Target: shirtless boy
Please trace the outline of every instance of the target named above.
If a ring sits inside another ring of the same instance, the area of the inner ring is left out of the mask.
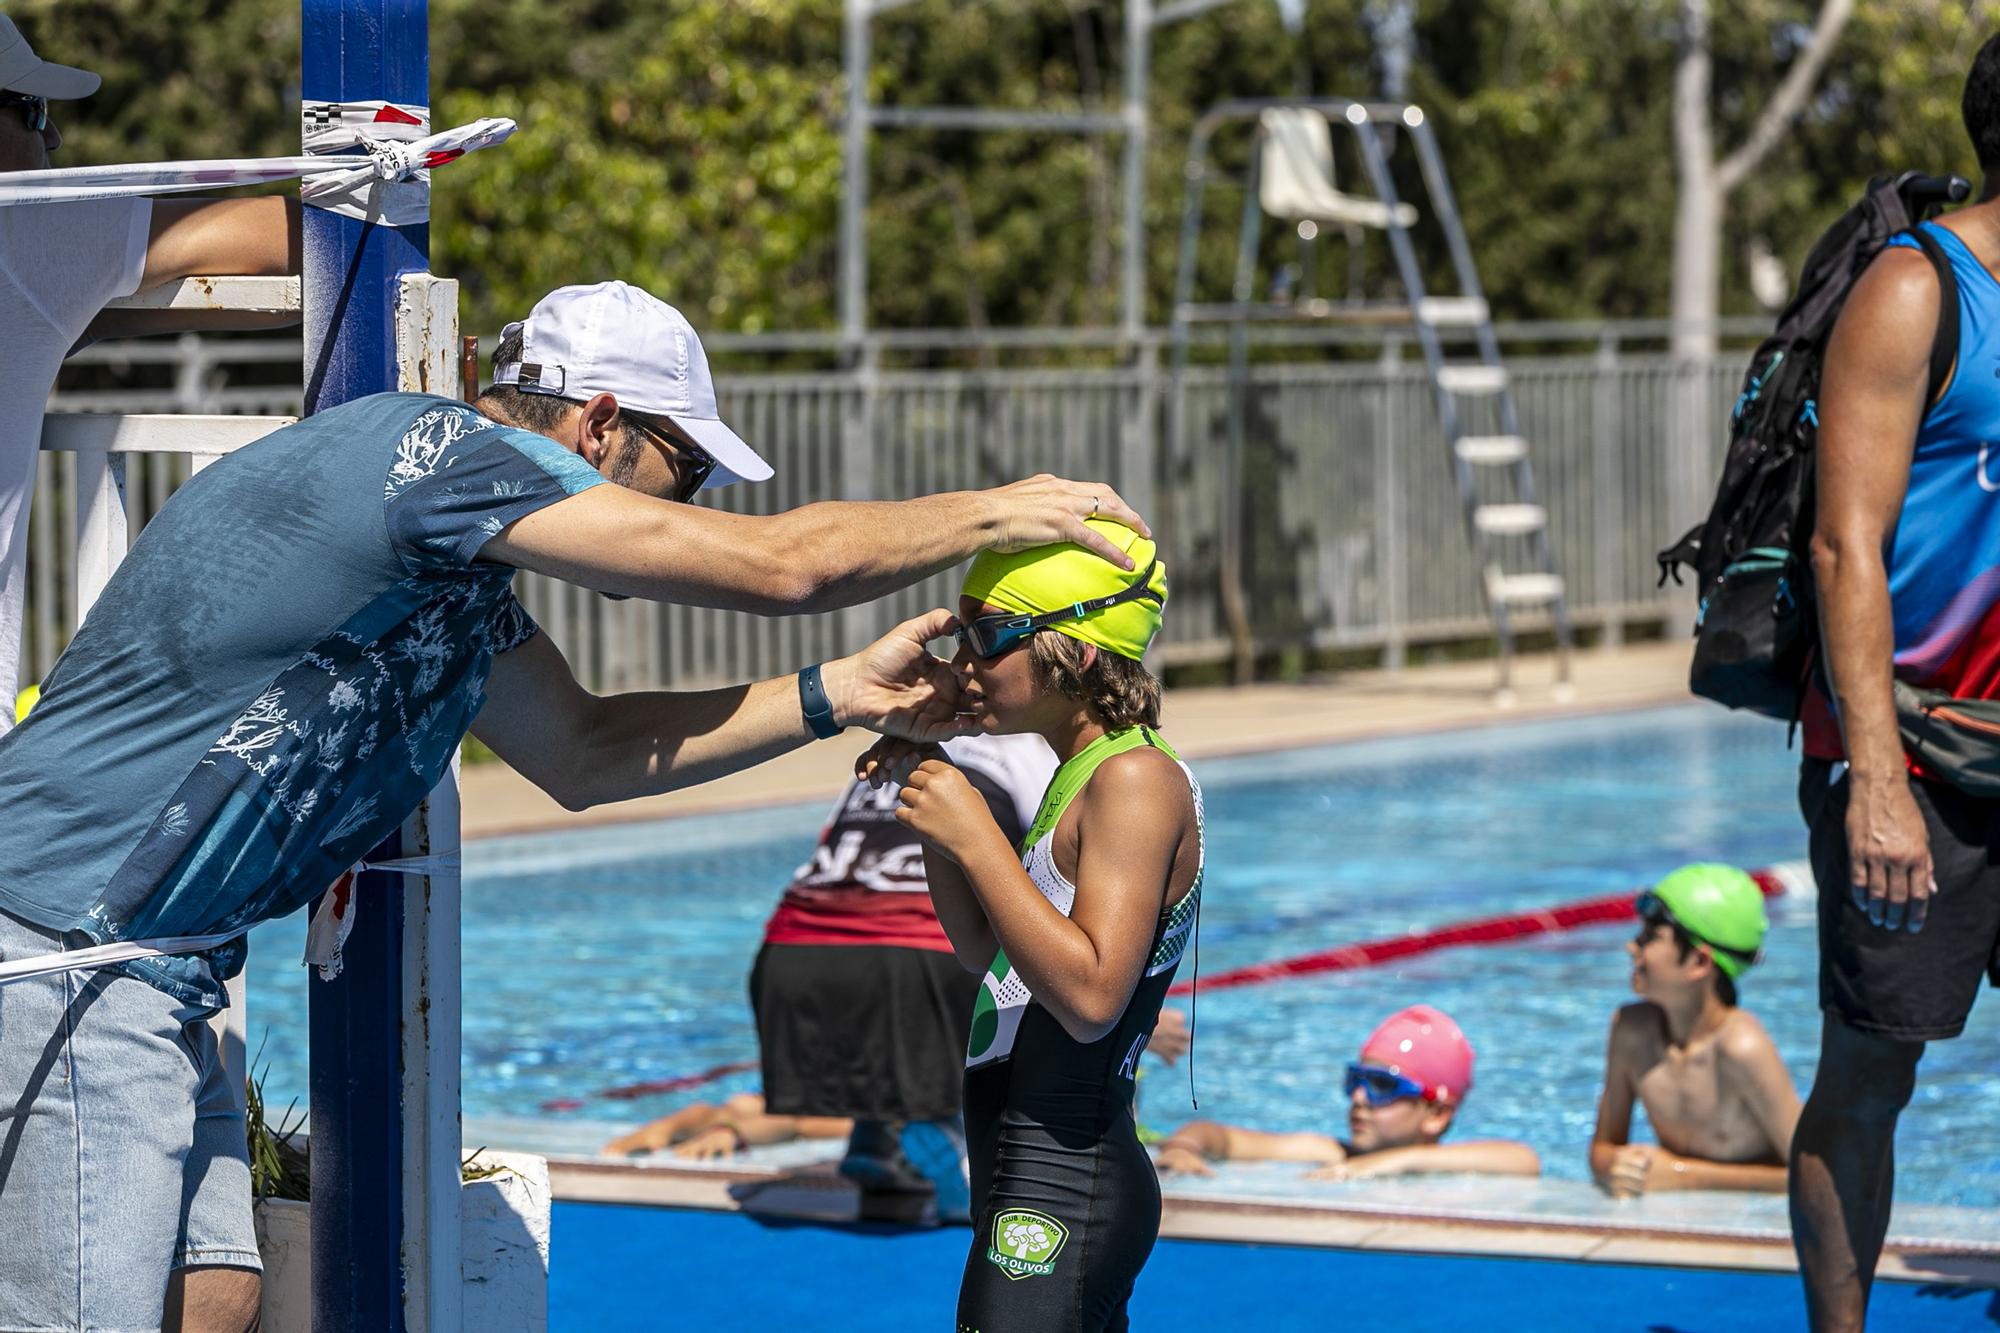
[[[1767,925],[1760,889],[1743,871],[1715,863],[1681,867],[1637,899],[1641,930],[1627,946],[1637,1001],[1622,1007],[1614,1017],[1608,1045],[1606,1077],[1589,1158],[1594,1179],[1616,1199],[1673,1189],[1784,1191],[1786,1162],[1801,1105],[1788,1072],[1764,1026],[1737,1005],[1736,982],[1757,959]],[[1659,1146],[1629,1142],[1634,1101],[1642,1103]]]
[[[1429,1173],[1540,1174],[1539,1158],[1527,1145],[1502,1139],[1445,1144],[1440,1142],[1472,1084],[1474,1050],[1454,1021],[1434,1008],[1417,1004],[1390,1017],[1365,1041],[1358,1060],[1349,1064],[1343,1086],[1347,1105],[1348,1134],[1346,1141],[1318,1132],[1276,1133],[1198,1120],[1177,1129],[1159,1148],[1156,1163],[1161,1174],[1212,1175],[1211,1160],[1281,1160],[1317,1165],[1308,1178],[1345,1180],[1387,1175]]]

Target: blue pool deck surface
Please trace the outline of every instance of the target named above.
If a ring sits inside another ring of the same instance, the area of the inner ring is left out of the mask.
[[[1630,998],[1624,927],[1598,927],[1519,943],[1444,951],[1377,968],[1201,992],[1195,1009],[1198,1115],[1271,1129],[1344,1129],[1339,1071],[1381,1016],[1419,1000],[1454,1013],[1479,1051],[1476,1084],[1453,1135],[1522,1138],[1543,1157],[1543,1182],[1439,1178],[1330,1184],[1280,1164],[1224,1165],[1214,1179],[1168,1182],[1168,1228],[1134,1300],[1135,1328],[1318,1328],[1373,1321],[1388,1298],[1400,1327],[1682,1330],[1801,1326],[1796,1277],[1760,1272],[1566,1262],[1508,1248],[1507,1228],[1710,1236],[1714,1264],[1770,1268],[1787,1254],[1782,1198],[1688,1193],[1615,1204],[1589,1185],[1585,1160],[1611,1013]],[[613,1134],[691,1102],[756,1088],[754,1071],[672,1095],[615,1100],[598,1093],[756,1057],[745,982],[767,915],[816,837],[827,802],[558,834],[480,840],[467,847],[463,913],[465,1142],[550,1153],[556,1194],[550,1309],[556,1330],[658,1328],[657,1301],[672,1301],[676,1327],[942,1328],[970,1233],[960,1227],[929,1233],[774,1216],[600,1203],[605,1172],[671,1185],[654,1200],[692,1196],[684,1182],[739,1176],[827,1179],[837,1143],[793,1143],[704,1168],[662,1157],[615,1168],[588,1159]],[[1692,859],[1762,866],[1797,860],[1804,842],[1782,728],[1693,705],[1195,762],[1207,797],[1210,873],[1200,928],[1202,974],[1632,888]],[[1900,1133],[1894,1238],[1977,1255],[1981,1281],[2000,1269],[2000,1156],[1993,1153],[1993,1107],[2000,1104],[2000,1012],[1984,997],[1962,1039],[1932,1046]],[[1809,892],[1774,900],[1765,961],[1744,980],[1743,1000],[1772,1033],[1802,1093],[1811,1085],[1818,1034],[1814,905]],[[1356,1210],[1484,1227],[1487,1249],[1542,1259],[1443,1257],[1216,1240],[1269,1237],[1228,1220],[1248,1204],[1291,1217]],[[303,921],[262,926],[253,938],[249,1034],[273,1109],[305,1096]],[[1992,1328],[1992,1292],[1902,1280],[1883,1284],[1871,1327]],[[1152,1064],[1141,1090],[1141,1120],[1164,1131],[1192,1117],[1187,1068]],[[1951,1256],[1904,1273],[1952,1275]],[[737,1207],[718,1182],[705,1208]],[[1360,1312],[1343,1308],[1346,1292],[1366,1293]]]
[[[1316,1333],[1329,1329],[1393,1328],[1400,1333],[1473,1333],[1477,1330],[1533,1330],[1537,1333],[1717,1333],[1802,1328],[1805,1314],[1798,1279],[1789,1275],[1161,1240],[1153,1252],[1131,1302],[1132,1328],[1152,1333]],[[552,1218],[551,1333],[648,1333],[659,1328],[865,1330],[874,1333],[948,1328],[970,1235],[965,1228],[924,1231],[864,1225],[837,1227],[745,1215],[559,1202]],[[1987,1331],[2000,1325],[2000,1294],[1976,1287],[1882,1283],[1871,1306],[1870,1330]]]

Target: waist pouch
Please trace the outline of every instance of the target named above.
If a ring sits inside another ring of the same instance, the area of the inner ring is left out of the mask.
[[[1701,603],[1694,630],[1695,642],[1690,672],[1690,692],[1733,709],[1741,709],[1788,722],[1797,716],[1810,659],[1817,640],[1813,610],[1799,599],[1801,561],[1783,548],[1756,548],[1724,570]]]
[[[1958,700],[1941,691],[1918,689],[1896,680],[1893,686],[1899,731],[1907,751],[1927,772],[1973,797],[2000,798],[2000,700]]]

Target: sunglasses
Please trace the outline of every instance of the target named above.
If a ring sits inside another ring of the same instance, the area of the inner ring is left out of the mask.
[[[671,498],[678,503],[689,503],[719,466],[718,460],[691,440],[659,429],[636,414],[628,412],[626,416],[644,432],[666,447],[668,459],[676,477],[676,486]]]
[[[1662,924],[1675,928],[1700,945],[1749,966],[1761,961],[1761,950],[1747,952],[1718,944],[1704,937],[1679,920],[1665,902],[1649,888],[1638,893],[1634,901],[1635,912],[1641,919],[1649,933],[1652,927]]]
[[[994,660],[1023,646],[1037,633],[1054,626],[1079,620],[1115,606],[1144,598],[1160,602],[1159,595],[1151,591],[1148,585],[1158,562],[1155,558],[1139,573],[1134,583],[1117,593],[1077,603],[1060,610],[1036,615],[1002,614],[980,617],[965,623],[956,632],[959,643],[981,660]]]
[[[1370,1106],[1377,1107],[1405,1099],[1426,1097],[1426,1090],[1420,1083],[1385,1067],[1354,1062],[1348,1064],[1344,1081],[1344,1095],[1351,1100],[1356,1090],[1361,1090]]]
[[[15,93],[0,93],[0,105],[10,106],[22,110],[27,130],[38,133],[44,131],[49,124],[48,99],[38,96]]]

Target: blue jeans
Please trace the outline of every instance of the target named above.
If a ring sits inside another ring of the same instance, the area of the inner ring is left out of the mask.
[[[68,973],[0,986],[0,1333],[47,1333],[51,1330],[131,1333],[159,1328],[169,1271],[192,1266],[262,1267],[255,1241],[243,1114],[224,1068],[209,1009],[182,1003],[145,983],[108,970]],[[65,946],[60,935],[0,913],[0,961],[58,952]]]

